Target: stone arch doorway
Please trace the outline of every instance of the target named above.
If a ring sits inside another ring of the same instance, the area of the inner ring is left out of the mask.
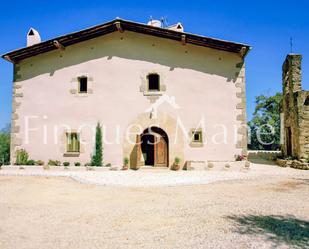
[[[150,127],[146,129],[145,129],[143,133],[140,135],[141,145],[141,152],[146,166],[163,167],[168,167],[169,163],[169,141],[167,133],[162,129],[158,127]]]
[[[186,138],[181,128],[178,127],[178,119],[170,114],[163,112],[158,111],[158,112],[155,118],[151,118],[150,113],[142,113],[128,123],[127,127],[123,135],[123,153],[122,158],[126,157],[129,158],[130,163],[130,168],[136,170],[145,165],[144,159],[142,155],[141,144],[141,136],[148,127],[152,127],[152,131],[152,132],[156,133],[153,128],[154,127],[159,127],[167,134],[166,137],[168,140],[167,146],[168,150],[167,151],[168,165],[171,166],[173,162],[175,157],[179,157],[184,163],[184,154]]]

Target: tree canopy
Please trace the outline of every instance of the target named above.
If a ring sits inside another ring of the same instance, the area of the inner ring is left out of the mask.
[[[8,124],[5,128],[0,131],[0,165],[6,165],[10,163],[10,127]]]
[[[252,150],[276,150],[280,149],[280,111],[282,99],[282,93],[278,93],[273,96],[267,96],[263,95],[257,96],[255,101],[256,105],[252,120],[248,122],[248,124],[250,131],[249,133],[248,148]]]

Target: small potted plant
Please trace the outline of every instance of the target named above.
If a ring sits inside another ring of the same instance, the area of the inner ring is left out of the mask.
[[[70,167],[70,162],[65,162],[63,163],[64,169],[68,169],[69,165]]]
[[[35,163],[35,165],[39,166],[43,166],[44,164],[45,163],[41,160],[37,160]]]
[[[123,165],[122,170],[128,170],[129,166],[128,167],[129,163],[129,160],[126,156],[123,160]]]
[[[174,164],[173,164],[171,169],[175,171],[181,170],[180,169],[180,158],[179,157],[175,157]]]

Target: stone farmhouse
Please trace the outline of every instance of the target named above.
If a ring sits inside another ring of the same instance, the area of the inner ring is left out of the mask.
[[[309,91],[302,90],[302,79],[301,68],[302,56],[298,54],[289,54],[286,59],[283,65],[283,97],[282,114],[283,142],[282,150],[285,157],[293,157],[299,159],[307,159],[309,155]]]
[[[45,41],[41,41],[40,34],[32,27],[27,34],[27,47],[7,53],[2,57],[14,64],[13,102],[12,107],[12,133],[11,152],[13,161],[19,148],[25,149],[33,159],[46,161],[50,159],[63,161],[87,163],[94,152],[94,128],[99,121],[103,127],[103,135],[104,162],[114,165],[121,165],[124,157],[130,158],[130,168],[138,168],[145,165],[157,167],[170,167],[178,156],[183,166],[189,163],[206,163],[210,161],[235,161],[235,155],[247,154],[247,130],[245,80],[245,58],[250,49],[248,45],[187,33],[181,23],[168,27],[162,27],[160,21],[153,20],[146,24],[118,19],[106,23]],[[290,93],[290,102],[305,98],[305,93],[300,92],[299,83],[286,87]],[[304,153],[300,148],[293,146],[291,151]],[[288,62],[293,64],[298,57],[291,57]]]

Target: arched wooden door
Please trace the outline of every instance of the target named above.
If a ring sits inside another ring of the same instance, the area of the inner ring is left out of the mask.
[[[168,167],[169,156],[168,145],[168,138],[166,133],[161,129],[157,127],[151,127],[151,129],[147,129],[141,134],[140,139],[141,144],[140,148],[141,154],[142,154],[144,159],[145,165],[159,167]]]
[[[167,167],[168,161],[168,151],[167,144],[165,140],[162,136],[158,135],[160,136],[155,136],[154,156],[154,166],[161,167]]]

